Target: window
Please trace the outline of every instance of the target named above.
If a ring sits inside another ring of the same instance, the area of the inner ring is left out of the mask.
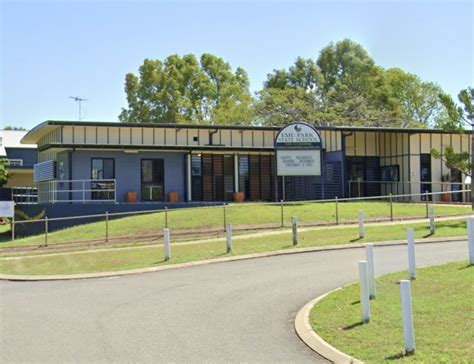
[[[400,181],[399,176],[399,166],[397,165],[394,165],[390,166],[382,166],[381,169],[381,180],[385,182],[396,182]]]
[[[141,159],[141,201],[164,201],[164,159]]]
[[[21,159],[7,159],[8,163],[8,165],[14,167],[23,166],[23,160]]]
[[[115,160],[112,158],[103,158],[101,159],[95,158],[92,159],[91,174],[91,179],[94,181],[91,181],[91,200],[115,200],[114,192],[115,166]],[[104,182],[99,181],[104,179]]]

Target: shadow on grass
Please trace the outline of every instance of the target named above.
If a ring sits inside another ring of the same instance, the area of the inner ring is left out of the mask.
[[[352,302],[349,304],[353,305],[360,304],[360,300]]]
[[[361,321],[354,323],[350,325],[343,327],[342,326],[342,330],[346,331],[351,330],[357,327],[364,325],[365,324]]]
[[[413,355],[412,353],[408,354],[401,352],[384,358],[386,360],[392,361],[395,360],[399,360],[409,356]]]
[[[463,266],[457,269],[460,270],[468,269],[470,268],[474,268],[474,265],[466,264],[468,265]]]
[[[421,238],[427,238],[431,237],[435,235],[435,233],[429,233],[425,235]]]
[[[363,240],[363,238],[359,237],[355,239],[351,239],[350,242],[357,242],[361,240]]]

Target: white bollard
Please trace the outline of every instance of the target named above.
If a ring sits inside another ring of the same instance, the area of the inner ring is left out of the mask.
[[[170,260],[170,233],[168,228],[164,228],[166,229],[163,229],[164,243],[164,257],[165,261]]]
[[[434,210],[432,206],[430,206],[429,209],[429,219],[430,229],[430,233],[432,236],[435,232],[435,219]]]
[[[368,266],[368,272],[369,294],[369,298],[372,299],[376,297],[376,289],[375,274],[374,263],[373,244],[367,244],[366,247],[366,258]]]
[[[365,237],[365,232],[364,221],[365,219],[363,210],[359,210],[359,216],[358,214],[359,224],[359,238],[361,238],[361,239]]]
[[[360,289],[360,297],[362,312],[362,319],[363,323],[368,323],[371,317],[370,306],[369,292],[368,285],[368,270],[366,261],[359,261],[359,267]]]
[[[416,269],[415,256],[414,235],[414,229],[412,228],[408,228],[407,231],[407,239],[408,259],[408,263],[409,277],[411,280],[416,279]]]
[[[474,225],[473,227],[474,222],[473,218],[468,218],[467,221],[468,241],[468,247],[469,261],[470,265],[474,265]]]
[[[228,223],[226,225],[226,231],[227,249],[227,253],[230,253],[232,250],[232,224]]]
[[[293,246],[295,246],[298,244],[297,227],[297,217],[293,217],[291,218],[292,228],[292,234]]]
[[[413,354],[415,350],[415,342],[413,320],[412,308],[411,295],[411,285],[409,280],[400,280],[401,301],[402,311],[403,330],[405,349],[405,354]]]

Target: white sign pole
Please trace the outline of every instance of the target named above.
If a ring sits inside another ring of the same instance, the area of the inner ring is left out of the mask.
[[[407,237],[408,257],[408,261],[409,277],[411,280],[416,279],[416,269],[415,256],[414,235],[414,229],[412,228],[408,228],[407,231]]]
[[[364,223],[365,217],[364,219],[364,214],[363,210],[359,210],[358,221],[359,219],[359,238],[361,238],[361,239],[365,237],[365,232]]]
[[[171,260],[170,259],[170,233],[168,228],[164,228],[166,229],[163,229],[164,243],[164,257],[165,261]]]
[[[415,343],[414,330],[412,309],[411,294],[411,285],[409,280],[401,280],[400,283],[401,297],[402,313],[403,329],[405,349],[405,354],[413,354],[415,350]]]
[[[227,223],[226,226],[226,233],[227,249],[227,253],[230,253],[232,250],[232,225],[231,223]]]
[[[292,234],[293,246],[295,246],[298,244],[297,227],[297,217],[293,217],[291,218],[292,228]]]
[[[432,236],[435,232],[435,223],[434,210],[432,206],[430,206],[429,209],[429,217],[430,229],[430,233]]]
[[[359,267],[360,289],[360,297],[362,312],[362,319],[363,323],[368,323],[371,317],[370,304],[368,284],[368,270],[366,261],[359,261]]]
[[[372,299],[376,297],[376,283],[375,279],[374,258],[374,248],[373,244],[367,244],[366,247],[366,256],[368,267],[368,271],[369,293],[369,298]]]
[[[474,219],[472,218],[468,218],[467,221],[468,241],[468,245],[469,261],[470,265],[474,265]]]

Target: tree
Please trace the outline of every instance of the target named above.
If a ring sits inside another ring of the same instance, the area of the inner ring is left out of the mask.
[[[473,131],[471,135],[471,155],[467,152],[456,153],[451,146],[446,147],[444,153],[434,149],[431,152],[434,158],[443,160],[448,168],[456,169],[473,178],[474,166],[474,137],[474,88],[469,87],[461,91],[458,95],[458,99],[462,106],[458,106],[450,96],[444,93],[439,94],[439,99],[446,109],[448,118],[437,126],[447,131],[463,133],[466,126],[471,127]],[[471,181],[471,199],[474,211],[474,193],[473,184]]]
[[[201,124],[249,124],[252,119],[252,105],[253,99],[249,90],[249,83],[247,73],[241,68],[237,68],[234,73],[229,64],[220,58],[210,54],[203,54],[199,60],[192,54],[181,56],[171,55],[163,61],[146,59],[140,68],[138,77],[132,73],[126,74],[125,88],[128,104],[128,109],[122,109],[119,119],[123,122],[146,123],[178,123]]]
[[[397,69],[385,70],[377,65],[362,46],[348,39],[335,43],[322,49],[316,61],[299,57],[291,67],[274,71],[268,75],[263,90],[258,93],[256,112],[260,122],[275,125],[285,119],[281,112],[291,109],[291,115],[297,115],[295,107],[301,107],[299,114],[307,119],[300,119],[309,122],[315,121],[320,125],[352,125],[375,126],[416,127],[427,127],[442,121],[446,117],[446,113],[437,96],[441,90],[437,85],[422,81],[416,76]],[[276,104],[281,101],[282,94],[292,101],[281,108],[269,109],[268,105]],[[285,91],[287,90],[302,90],[306,92]]]
[[[302,105],[301,115],[308,115],[304,120],[310,122],[314,121],[321,125],[382,125],[393,124],[397,111],[396,104],[392,102],[387,81],[382,69],[376,66],[361,45],[346,39],[335,44],[331,44],[323,49],[316,61],[299,57],[288,70],[274,70],[272,74],[268,75],[262,91],[258,93],[257,114],[264,123],[274,124],[276,120],[281,120],[281,115],[276,115],[282,110],[275,110],[275,115],[268,113],[261,114],[262,109],[268,111],[263,105],[275,103],[283,94],[274,90],[301,90],[305,92],[288,92],[293,98],[292,105]],[[275,96],[274,102],[268,99]],[[297,94],[301,98],[296,102]]]
[[[9,177],[8,170],[8,162],[6,158],[4,157],[0,157],[0,187],[3,187],[7,182]]]
[[[8,130],[21,131],[26,131],[27,129],[23,127],[9,126],[11,125],[4,127],[4,130]]]
[[[442,91],[438,85],[430,82],[423,82],[418,76],[405,72],[398,68],[387,69],[388,81],[390,85],[392,96],[397,103],[401,111],[402,127],[420,127],[435,126],[444,122],[447,118],[446,110],[438,96]]]

